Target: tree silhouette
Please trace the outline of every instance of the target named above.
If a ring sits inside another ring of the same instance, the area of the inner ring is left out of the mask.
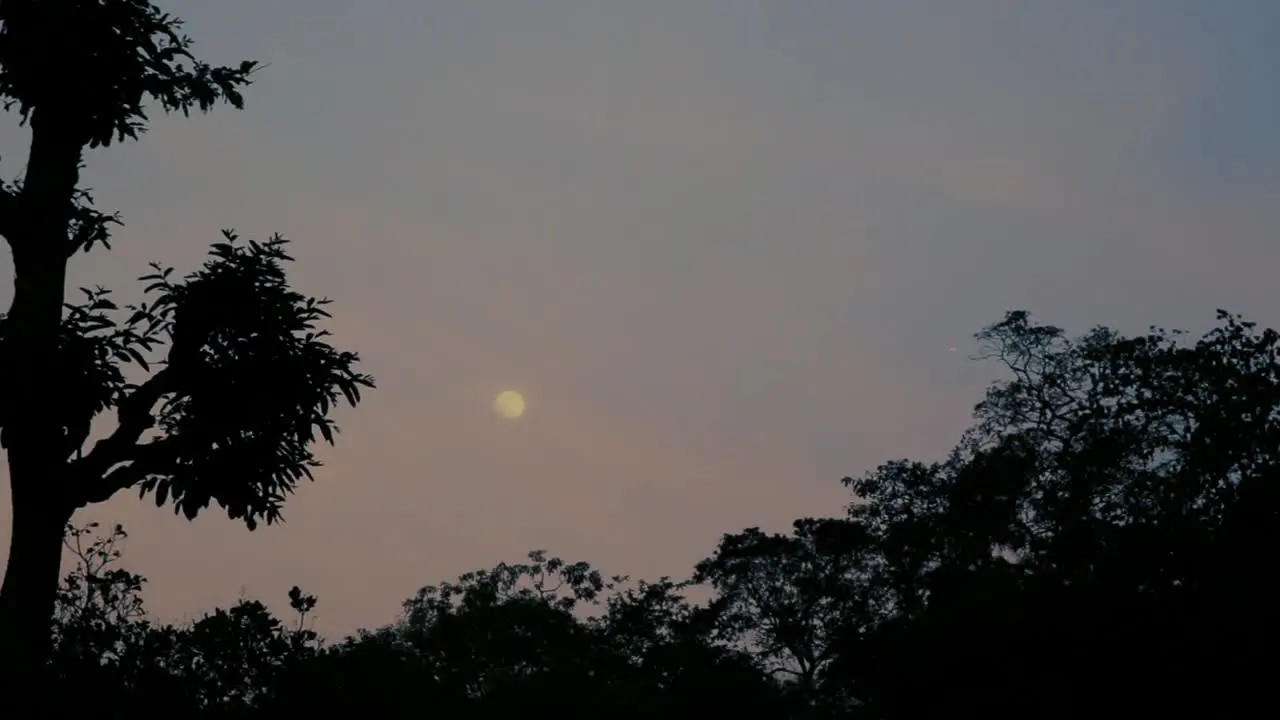
[[[709,618],[680,594],[685,584],[666,580],[632,583],[622,576],[608,580],[585,563],[567,563],[540,551],[529,554],[528,561],[467,573],[454,582],[427,586],[406,602],[404,618],[392,625],[360,634],[319,654],[280,687],[270,711],[274,715],[314,711],[360,712],[381,717],[417,717],[427,710],[445,718],[534,710],[569,717],[703,717],[708,707],[771,712],[782,708],[782,696],[762,667],[746,654],[713,643]]]
[[[90,543],[85,528],[67,533],[79,565],[60,586],[50,667],[67,692],[60,709],[123,717],[163,711],[188,717],[272,717],[324,711],[386,717],[464,717],[532,710],[567,717],[695,718],[712,712],[803,720],[891,720],[940,716],[1079,718],[1113,712],[1245,717],[1270,700],[1266,658],[1280,636],[1266,567],[1279,536],[1275,494],[1280,457],[1280,336],[1222,312],[1216,327],[1198,339],[1157,329],[1132,338],[1101,327],[1077,338],[1015,312],[978,334],[987,351],[1010,371],[976,408],[974,425],[941,462],[891,461],[847,483],[855,495],[841,517],[799,519],[785,535],[752,528],[726,535],[687,581],[634,581],[534,551],[521,563],[505,563],[422,589],[406,602],[400,620],[327,645],[302,622],[317,602],[295,587],[288,596],[298,622],[284,622],[257,601],[245,600],[178,627],[146,618],[139,598],[143,579],[116,566],[122,529]],[[694,589],[711,595],[702,603],[688,599]]]
[[[192,518],[213,500],[249,526],[278,519],[281,503],[316,463],[309,448],[317,434],[332,443],[334,428],[327,413],[340,398],[354,405],[372,379],[353,370],[358,357],[332,348],[316,324],[326,316],[325,302],[291,291],[286,280],[284,239],[243,242],[228,231],[203,268],[178,280],[159,266],[148,276],[147,301],[118,309],[104,289],[87,290],[81,303],[65,305],[66,264],[77,253],[108,245],[110,227],[120,218],[94,209],[90,193],[79,186],[84,150],[140,137],[151,111],[207,111],[224,100],[238,109],[255,63],[220,68],[195,60],[178,21],[145,0],[5,0],[0,5],[0,95],[32,130],[25,176],[0,188],[0,230],[12,251],[15,273],[13,304],[0,321],[0,443],[8,454],[13,513],[11,549],[0,599],[0,644],[13,671],[3,674],[11,691],[33,687],[27,676],[48,653],[64,526],[77,508],[106,500],[118,491],[135,487]],[[85,451],[92,419],[113,410],[118,420],[114,432]],[[138,371],[151,374],[139,384],[127,379]]]
[[[217,608],[183,627],[154,622],[146,615],[141,596],[143,578],[119,566],[121,545],[126,536],[121,527],[95,539],[96,524],[68,528],[68,545],[77,564],[64,579],[58,597],[50,668],[56,685],[72,691],[62,695],[52,713],[58,717],[80,712],[117,717],[168,712],[187,717],[238,717],[261,710],[272,700],[283,680],[320,653],[319,637],[306,626],[305,616],[313,610],[317,600],[295,587],[289,593],[290,606],[299,619],[291,625],[274,616],[261,601],[243,599],[228,609]]]
[[[882,589],[873,582],[873,568],[879,556],[863,526],[845,520],[805,518],[795,521],[792,535],[767,534],[755,527],[724,537],[714,555],[695,566],[694,581],[708,584],[719,593],[711,608],[716,612],[720,638],[758,657],[763,667],[784,680],[805,707],[847,706],[848,697],[826,691],[823,685],[838,648],[837,641],[857,623],[874,621],[883,610]]]
[[[1263,698],[1259,690],[1239,687],[1252,670],[1245,659],[1267,651],[1278,635],[1274,614],[1265,609],[1264,566],[1277,538],[1276,496],[1280,454],[1280,335],[1220,311],[1218,326],[1193,343],[1182,333],[1157,329],[1133,338],[1100,327],[1076,340],[1017,311],[979,335],[991,357],[1001,360],[1013,377],[993,386],[976,410],[977,423],[947,461],[933,465],[893,462],[851,483],[858,498],[849,515],[879,535],[887,561],[886,583],[902,601],[903,613],[884,624],[875,640],[848,650],[844,672],[860,678],[883,717],[921,717],[945,711],[996,717],[1075,717],[1107,710],[1198,711],[1228,717]]]

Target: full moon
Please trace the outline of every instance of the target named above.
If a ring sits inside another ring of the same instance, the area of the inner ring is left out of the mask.
[[[493,407],[496,413],[502,417],[508,419],[515,419],[522,416],[526,407],[525,399],[520,393],[513,390],[507,390],[498,394],[493,403]]]

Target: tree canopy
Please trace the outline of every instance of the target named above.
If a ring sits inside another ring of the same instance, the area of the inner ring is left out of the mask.
[[[407,600],[399,620],[330,644],[309,631],[304,619],[318,601],[295,588],[289,598],[297,618],[286,623],[250,599],[181,628],[147,619],[140,603],[141,578],[114,567],[119,530],[76,554],[84,561],[62,584],[54,665],[67,682],[95,674],[123,707],[180,707],[192,717],[252,716],[324,709],[397,717],[433,712],[444,717],[530,709],[572,716],[701,717],[710,712],[790,718],[1089,717],[1110,711],[1185,712],[1232,718],[1267,700],[1255,657],[1264,657],[1277,635],[1262,563],[1278,532],[1274,493],[1280,397],[1277,334],[1223,312],[1216,327],[1198,339],[1158,329],[1131,338],[1101,327],[1075,339],[1018,311],[978,334],[985,353],[1008,371],[975,408],[975,422],[945,459],[933,462],[896,460],[844,481],[852,492],[847,508],[831,517],[798,519],[786,534],[751,528],[727,535],[685,580],[635,581],[537,551],[518,564],[502,564],[423,589]],[[698,603],[685,591],[696,586],[711,594]],[[67,542],[83,548],[84,530],[74,530]]]

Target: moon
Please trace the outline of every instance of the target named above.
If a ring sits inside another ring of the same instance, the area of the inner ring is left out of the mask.
[[[512,390],[505,390],[497,395],[493,403],[494,411],[500,416],[506,419],[515,419],[520,417],[524,414],[526,407],[526,403],[524,398],[519,392]]]

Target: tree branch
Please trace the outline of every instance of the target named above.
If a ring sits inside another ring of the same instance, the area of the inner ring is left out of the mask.
[[[86,477],[79,489],[77,508],[104,502],[109,499],[117,492],[133,487],[147,477],[160,471],[170,457],[170,443],[165,440],[157,440],[149,443],[133,445],[125,464],[119,466],[102,476],[95,479]]]
[[[131,476],[142,469],[138,467],[148,454],[143,448],[152,448],[154,444],[140,445],[139,441],[144,433],[153,427],[155,422],[152,412],[158,402],[169,391],[172,375],[171,368],[166,367],[155,374],[121,401],[117,408],[118,426],[111,435],[97,442],[88,454],[71,464],[73,495],[77,507],[104,501],[120,490],[126,488],[142,478]],[[111,470],[122,463],[132,463],[126,467]],[[136,468],[133,472],[121,472]]]

